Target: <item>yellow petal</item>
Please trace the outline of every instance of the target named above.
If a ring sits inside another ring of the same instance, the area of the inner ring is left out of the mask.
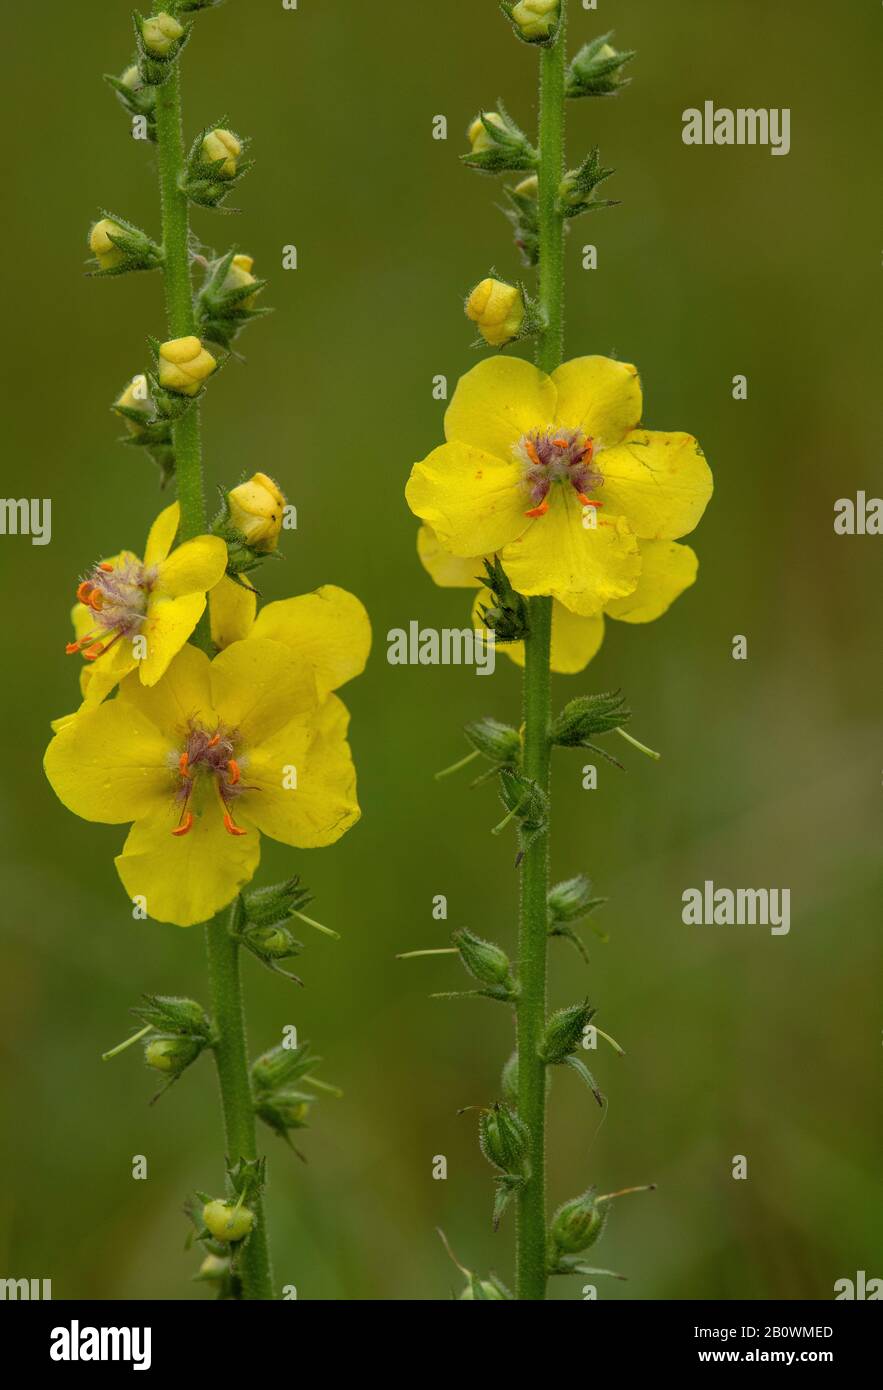
[[[204,652],[189,644],[182,647],[171,661],[161,681],[153,685],[145,685],[134,675],[122,683],[118,699],[134,707],[158,729],[164,732],[179,750],[191,720],[212,728],[217,720],[212,707],[209,672],[211,663]]]
[[[640,423],[642,412],[642,393],[636,366],[601,356],[586,356],[564,363],[551,374],[558,391],[556,424],[579,430],[594,439],[598,448],[609,448],[617,444]]]
[[[506,462],[511,461],[513,447],[524,433],[548,427],[555,419],[556,389],[549,377],[524,359],[500,356],[483,360],[460,379],[445,416],[445,436],[447,441],[469,445],[480,451],[494,455]]]
[[[413,513],[432,526],[444,546],[456,555],[465,557],[494,552],[520,535],[528,523],[523,513],[530,505],[528,493],[522,482],[522,469],[513,456],[506,460],[460,442],[439,446],[422,462],[414,465],[406,490],[406,498]]]
[[[138,663],[141,682],[150,687],[161,679],[173,659],[193,632],[206,606],[206,595],[201,592],[188,594],[177,598],[171,598],[156,590],[149,599],[147,615],[141,634],[146,640],[146,656]]]
[[[552,671],[558,674],[575,674],[581,672],[598,652],[604,637],[604,616],[583,617],[571,612],[560,603],[553,600],[550,662]],[[496,646],[497,652],[506,654],[516,665],[523,668],[525,661],[525,644],[521,642],[501,643]],[[479,630],[485,630],[479,607],[492,605],[492,596],[489,590],[483,588],[474,600],[472,615],[473,626]]]
[[[481,583],[480,577],[484,572],[484,560],[482,556],[462,558],[453,555],[442,546],[436,534],[429,525],[423,524],[417,532],[417,549],[419,559],[436,584],[441,587],[478,587]]]
[[[84,698],[84,705],[90,707],[98,706],[112,691],[138,664],[134,656],[131,640],[127,638],[120,638],[104,655],[89,663],[85,663],[81,677],[81,688]]]
[[[346,707],[332,694],[323,702],[310,731],[295,723],[283,729],[250,757],[242,773],[254,791],[246,791],[237,803],[262,832],[283,843],[302,849],[332,844],[360,817],[356,794],[356,776],[346,735],[349,719]],[[287,766],[296,768],[297,787],[287,788],[283,785],[283,769]]]
[[[699,521],[712,494],[713,484],[711,472],[697,441],[689,434],[635,430],[618,446],[597,456],[597,465],[605,480],[598,494],[604,505],[605,515],[623,514],[635,535],[647,539],[675,539],[692,531]]]
[[[276,641],[287,647],[299,660],[308,663],[314,672],[320,701],[327,694],[358,675],[365,669],[371,645],[371,624],[363,604],[352,593],[332,585],[325,585],[312,593],[268,604],[262,609],[255,623],[252,636]]]
[[[515,589],[523,595],[551,595],[575,613],[587,616],[597,614],[614,598],[624,597],[635,588],[640,574],[640,560],[637,541],[621,518],[607,519],[605,510],[595,530],[583,526],[582,508],[572,487],[555,486],[550,495],[550,509],[545,515],[532,521],[524,535],[504,549],[501,557],[504,569]]]
[[[605,610],[609,617],[632,623],[642,623],[654,620],[663,614],[678,596],[695,582],[698,569],[698,558],[689,546],[671,541],[644,541],[639,544],[642,563],[641,577],[635,590],[627,597],[610,602]]]
[[[257,604],[257,596],[246,577],[242,585],[224,575],[209,593],[209,606],[212,641],[221,651],[235,641],[242,640],[249,636],[255,619]]]
[[[227,727],[238,730],[243,743],[253,755],[261,743],[268,741],[289,722],[311,715],[317,706],[316,682],[310,667],[295,658],[289,649],[279,643],[260,638],[251,637],[227,648],[212,661],[210,675],[213,705]]]
[[[166,559],[170,551],[179,527],[180,519],[180,508],[177,501],[160,513],[153,523],[146,544],[144,560],[145,566],[153,566]]]
[[[205,798],[205,805],[195,807],[192,829],[180,838],[172,834],[181,813],[172,803],[132,826],[121,854],[114,860],[121,880],[131,899],[143,894],[149,918],[186,927],[203,922],[228,905],[255,874],[260,858],[260,835],[252,826],[243,836],[231,836],[224,830],[221,808],[216,799]]]
[[[119,699],[80,713],[57,733],[46,751],[44,766],[49,783],[63,804],[76,815],[88,820],[110,824],[129,822],[168,802],[175,788],[170,759],[173,750],[168,739],[136,709]]]
[[[186,542],[178,547],[160,564],[155,591],[174,598],[199,591],[204,593],[213,588],[225,573],[227,557],[226,543],[218,537],[204,535]]]

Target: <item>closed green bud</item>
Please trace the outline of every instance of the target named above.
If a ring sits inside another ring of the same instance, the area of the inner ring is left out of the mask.
[[[299,876],[295,875],[284,882],[275,885],[247,890],[242,896],[247,923],[257,927],[278,925],[287,921],[295,912],[300,911],[311,901],[310,891],[301,886]]]
[[[211,1031],[211,1024],[202,1007],[194,1000],[182,997],[145,995],[144,1002],[132,1010],[133,1015],[142,1022],[165,1032],[189,1035],[207,1039]]]
[[[254,1214],[248,1207],[219,1199],[206,1202],[202,1212],[202,1220],[207,1230],[216,1240],[227,1243],[237,1243],[245,1239],[252,1231],[255,1219]]]
[[[503,1301],[512,1299],[512,1295],[501,1283],[492,1276],[486,1279],[481,1279],[474,1275],[470,1275],[466,1286],[460,1296],[460,1301],[484,1300]]]
[[[596,1011],[586,1002],[556,1011],[548,1020],[540,1052],[541,1059],[548,1064],[561,1063],[580,1046],[586,1027]]]
[[[177,1035],[167,1035],[153,1038],[146,1042],[144,1049],[144,1057],[146,1064],[155,1070],[167,1075],[179,1075],[196,1060],[205,1045],[194,1038]]]
[[[557,746],[574,747],[585,746],[588,739],[595,735],[613,731],[623,726],[631,716],[620,691],[591,696],[579,696],[569,702],[554,721],[551,733],[552,742]]]
[[[205,1258],[200,1266],[196,1279],[201,1281],[222,1283],[228,1278],[230,1271],[230,1263],[228,1258],[209,1253]]]
[[[306,1128],[310,1109],[315,1097],[293,1090],[275,1091],[264,1098],[258,1098],[255,1107],[255,1114],[277,1133],[283,1136],[290,1130]]]
[[[565,92],[569,98],[613,96],[631,80],[622,76],[622,69],[636,56],[634,51],[618,51],[608,42],[612,36],[612,31],[585,45],[574,57],[567,72]]]
[[[475,979],[484,984],[510,989],[513,984],[510,962],[504,951],[493,943],[483,939],[464,928],[456,931],[452,934],[452,939],[458,950],[464,967]]]
[[[601,165],[599,148],[595,147],[577,169],[568,171],[558,188],[558,208],[564,217],[569,218],[578,216],[586,212],[616,205],[615,200],[595,198],[595,189],[615,172],[612,168],[605,168]]]
[[[595,1195],[596,1190],[592,1188],[578,1197],[562,1204],[555,1213],[550,1228],[551,1240],[560,1254],[577,1254],[587,1249],[597,1241],[601,1234],[606,1220],[607,1206],[598,1207]]]
[[[248,926],[242,932],[243,942],[253,953],[265,960],[281,960],[299,955],[303,946],[286,927],[278,925],[262,927]]]
[[[305,1041],[292,1049],[281,1044],[269,1050],[256,1059],[251,1068],[251,1075],[253,1084],[257,1092],[268,1092],[285,1087],[305,1076],[319,1064],[321,1059],[312,1054],[310,1041]]]
[[[496,764],[514,766],[520,761],[521,751],[521,737],[516,729],[490,717],[486,717],[465,726],[464,732],[468,740],[476,750]]]
[[[524,1175],[529,1167],[530,1135],[529,1130],[514,1110],[506,1105],[498,1103],[491,1108],[482,1112],[479,1122],[479,1141],[482,1152],[488,1161],[505,1173]]]
[[[604,903],[607,899],[594,897],[592,881],[586,876],[581,874],[567,880],[562,881],[550,888],[547,899],[550,923],[570,922],[582,918]]]

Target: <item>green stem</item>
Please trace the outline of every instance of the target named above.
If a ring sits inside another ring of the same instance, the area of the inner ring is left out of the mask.
[[[518,1110],[531,1135],[531,1174],[519,1194],[517,1217],[516,1296],[521,1300],[544,1300],[547,1280],[545,1169],[546,1076],[539,1052],[545,1028],[548,921],[549,829],[529,847],[522,862],[519,943],[519,974],[521,993],[516,1007],[518,1058]],[[560,26],[555,47],[542,50],[540,82],[540,138],[539,199],[540,260],[539,293],[547,324],[537,346],[536,363],[549,373],[564,359],[564,222],[557,208],[558,189],[564,172],[564,107],[566,0],[562,0]],[[530,630],[525,643],[523,702],[524,772],[549,795],[551,695],[550,662],[552,599],[536,596],[529,601]]]
[[[253,1159],[257,1156],[253,1097],[251,1092],[239,968],[239,945],[229,931],[225,913],[205,926],[212,1014],[218,1036],[214,1048],[221,1095],[228,1162],[233,1166],[240,1158]],[[179,184],[184,165],[179,60],[167,82],[157,90],[157,116],[166,308],[170,338],[192,335],[194,326],[189,246],[189,206]],[[188,412],[173,424],[177,490],[181,513],[180,534],[182,541],[201,534],[207,530],[198,404],[194,403]],[[245,1299],[270,1299],[274,1298],[267,1234],[260,1197],[251,1203],[256,1217],[255,1228],[242,1250],[241,1271]],[[195,634],[197,642],[208,650],[208,638],[203,623]],[[238,897],[231,912],[236,915],[240,910]]]

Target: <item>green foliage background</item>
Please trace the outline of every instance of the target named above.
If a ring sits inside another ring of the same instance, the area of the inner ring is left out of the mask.
[[[581,790],[579,755],[556,761],[553,860],[558,878],[585,868],[611,901],[587,972],[564,942],[554,947],[552,1002],[589,995],[629,1056],[599,1053],[596,1070],[611,1101],[605,1123],[575,1076],[555,1074],[550,1133],[552,1198],[655,1179],[659,1192],[620,1205],[596,1254],[630,1282],[601,1288],[609,1298],[830,1298],[836,1277],[879,1270],[880,539],[833,535],[834,500],[880,490],[877,319],[869,310],[880,277],[870,95],[880,7],[862,4],[601,0],[597,14],[572,7],[572,46],[607,28],[640,54],[624,97],[571,106],[570,162],[598,141],[622,207],[576,223],[569,241],[569,353],[612,352],[640,364],[648,425],[696,432],[716,473],[716,496],[697,534],[701,581],[662,621],[643,629],[614,624],[585,679],[557,678],[556,697],[622,685],[635,712],[634,732],[665,753],[659,766],[631,756],[627,776],[601,766],[599,791]],[[433,375],[455,379],[476,361],[460,299],[488,269],[518,273],[494,187],[457,163],[467,120],[501,95],[522,125],[535,123],[535,54],[512,39],[492,0],[376,4],[232,2],[202,18],[184,60],[187,133],[222,115],[253,138],[258,167],[236,193],[240,219],[195,212],[196,233],[218,250],[232,237],[255,256],[277,313],[240,340],[248,360],[209,386],[204,422],[209,487],[261,468],[278,477],[300,512],[286,560],[260,577],[267,599],[334,581],[359,593],[372,613],[377,643],[367,675],[348,689],[364,819],[335,849],[299,855],[265,842],[264,881],[299,870],[316,894],[315,914],[345,933],[340,945],[309,936],[302,992],[245,962],[251,1044],[259,1051],[295,1022],[347,1096],[319,1105],[304,1167],[267,1131],[276,1276],[308,1299],[442,1299],[459,1283],[434,1231],[442,1225],[463,1263],[510,1277],[512,1229],[490,1233],[491,1177],[460,1106],[493,1100],[511,1039],[507,1012],[487,1004],[427,1002],[429,990],[459,987],[456,961],[395,962],[397,950],[445,943],[430,900],[446,893],[450,920],[514,945],[513,843],[487,833],[499,814],[493,792],[430,775],[465,752],[458,727],[482,712],[518,718],[519,674],[502,656],[492,681],[464,669],[390,668],[384,635],[395,625],[465,625],[469,596],[436,590],[418,565],[402,490],[410,464],[441,438],[443,406],[430,395]],[[11,215],[4,250],[3,493],[53,498],[52,545],[0,538],[5,616],[3,727],[2,1173],[0,1275],[52,1278],[55,1298],[203,1297],[179,1208],[188,1189],[222,1186],[220,1119],[208,1057],[152,1109],[153,1082],[133,1053],[103,1066],[98,1054],[127,1033],[127,1010],[143,989],[207,996],[201,932],[133,922],[111,862],[124,831],[75,821],[54,798],[39,769],[50,718],[74,706],[76,669],[63,652],[75,579],[99,555],[140,544],[161,501],[150,466],[116,443],[110,400],[146,359],[145,334],[163,332],[159,278],[88,281],[81,275],[88,221],[104,205],[158,232],[153,150],[134,143],[100,72],[121,70],[130,56],[128,5],[53,6],[50,43],[45,5],[20,6],[4,90],[4,178]],[[792,933],[682,926],[681,891],[703,883],[792,888]],[[791,107],[792,152],[684,147],[680,113],[709,97],[719,106]],[[283,244],[298,245],[300,269],[281,271]],[[748,402],[731,400],[733,374],[748,374]],[[598,245],[598,271],[579,268],[584,243]],[[748,635],[749,660],[731,660],[732,635]],[[435,113],[449,118],[448,142],[430,139]],[[749,1181],[731,1180],[735,1154],[749,1157]],[[448,1156],[448,1181],[431,1180],[434,1154]],[[131,1180],[135,1154],[148,1156],[149,1180]],[[552,1295],[578,1299],[582,1280],[569,1280]]]

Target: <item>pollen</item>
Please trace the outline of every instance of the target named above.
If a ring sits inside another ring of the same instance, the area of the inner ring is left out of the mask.
[[[594,441],[580,430],[549,427],[523,435],[514,447],[515,457],[522,467],[522,480],[532,505],[524,514],[531,519],[543,517],[549,509],[553,485],[570,485],[584,505],[601,506],[588,495],[603,486],[603,475],[593,464],[595,450]]]

